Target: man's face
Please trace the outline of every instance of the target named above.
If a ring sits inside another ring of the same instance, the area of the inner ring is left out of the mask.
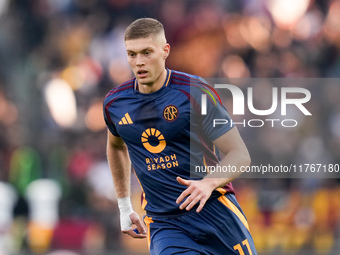
[[[169,46],[166,42],[164,37],[160,36],[151,37],[129,40],[125,41],[126,48],[128,57],[128,61],[137,79],[139,84],[152,86],[156,82],[157,82],[161,74],[165,69],[165,60],[169,52]]]

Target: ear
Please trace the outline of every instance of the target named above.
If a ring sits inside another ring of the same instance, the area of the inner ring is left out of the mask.
[[[167,43],[166,43],[163,49],[164,53],[164,59],[166,59],[170,53],[170,45]]]

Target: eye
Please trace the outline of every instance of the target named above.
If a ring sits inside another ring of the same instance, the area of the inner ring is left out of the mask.
[[[137,54],[133,53],[128,53],[128,54],[129,57],[133,57]]]
[[[146,50],[145,55],[150,55],[150,53],[151,52],[147,51]]]

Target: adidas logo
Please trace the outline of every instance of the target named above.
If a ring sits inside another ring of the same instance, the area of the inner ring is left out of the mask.
[[[124,117],[123,117],[119,123],[119,125],[133,124],[133,123],[128,113],[126,113]]]

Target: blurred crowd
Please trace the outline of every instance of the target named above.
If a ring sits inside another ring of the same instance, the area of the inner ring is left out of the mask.
[[[103,254],[107,251],[128,251],[132,254],[147,254],[146,241],[136,241],[121,235],[116,200],[105,153],[106,141],[106,130],[102,115],[102,101],[106,92],[133,76],[127,62],[123,38],[126,26],[138,17],[155,17],[164,24],[167,39],[171,46],[171,53],[167,61],[167,67],[209,78],[232,79],[266,78],[289,79],[310,79],[312,98],[309,106],[314,117],[301,120],[301,125],[288,131],[277,128],[239,128],[252,156],[253,164],[269,163],[274,164],[305,163],[340,164],[340,69],[340,0],[332,0],[105,0],[0,0],[0,255],[19,254],[26,251],[33,254],[40,254],[59,249],[89,254]],[[340,250],[340,172],[337,178],[309,178],[265,179],[257,178],[236,180],[234,185],[238,199],[248,218],[257,248],[260,254],[331,254],[338,254]],[[137,180],[132,178],[134,208],[139,209],[141,191]],[[254,90],[267,92],[271,87],[257,83]],[[260,104],[267,101],[260,92],[254,100]],[[228,110],[230,102],[226,99]]]

